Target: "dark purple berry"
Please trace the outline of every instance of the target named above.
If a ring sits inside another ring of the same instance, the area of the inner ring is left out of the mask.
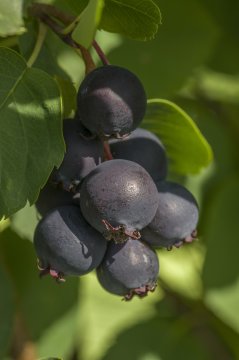
[[[111,293],[118,295],[124,296],[125,300],[130,300],[134,295],[138,295],[140,297],[147,295],[148,291],[154,291],[157,283],[157,279],[159,271],[159,265],[158,258],[154,250],[152,250],[149,246],[142,242],[137,240],[128,239],[128,241],[122,244],[116,244],[112,241],[109,245],[103,261],[97,271],[98,280],[105,289]]]
[[[59,169],[54,170],[51,176],[50,181],[57,185],[61,185],[65,190],[70,191],[75,189],[79,184],[84,177],[98,165],[100,164],[103,158],[103,146],[102,142],[98,139],[89,139],[83,138],[80,134],[80,125],[76,120],[72,119],[66,119],[63,123],[63,132],[66,145],[66,152],[62,163]]]
[[[199,212],[197,203],[193,195],[184,187],[176,183],[170,182],[157,182],[158,193],[158,208],[155,216],[151,223],[147,227],[142,230],[142,239],[152,245],[158,247],[163,247],[170,248],[173,246],[179,247],[185,242],[191,242],[196,236],[196,229],[199,217]]]
[[[77,117],[88,130],[93,134],[103,137],[120,137],[129,133],[137,127],[143,118],[146,110],[146,95],[143,86],[135,74],[124,68],[112,65],[107,65],[94,70],[87,75],[81,84],[78,93],[78,104]]]
[[[36,228],[34,238],[34,244],[39,262],[40,274],[44,275],[48,273],[57,279],[62,280],[65,275],[83,275],[98,267],[102,260],[106,250],[106,241],[101,234],[91,227],[84,219],[79,208],[75,206],[63,206],[49,212],[39,223]]]
[[[113,238],[116,241],[124,241],[124,237],[130,236],[134,238],[139,238],[138,230],[140,230],[151,222],[156,212],[158,204],[158,194],[156,186],[150,176],[143,167],[133,162],[126,160],[111,160],[101,164],[86,177],[82,184],[80,200],[80,205],[85,219],[96,229],[105,235],[109,239]]]
[[[80,193],[72,194],[74,193],[66,191],[61,188],[53,186],[53,185],[48,182],[40,192],[39,196],[35,205],[37,209],[41,216],[45,216],[49,211],[57,207],[65,205],[73,205],[79,203],[79,201]]]
[[[151,132],[144,129],[137,128],[139,129],[134,130],[130,135],[122,139],[111,139],[109,142],[111,151],[113,158],[118,159],[124,159],[133,161],[137,163],[146,169],[151,176],[155,182],[161,180],[165,179],[167,175],[167,159],[165,149],[158,137]]]

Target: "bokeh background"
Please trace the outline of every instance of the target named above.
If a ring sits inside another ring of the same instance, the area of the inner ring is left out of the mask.
[[[39,280],[32,243],[32,235],[38,219],[34,206],[23,209],[9,220],[0,223],[0,358],[4,360],[31,360],[43,357],[57,357],[67,360],[171,360],[175,359],[222,360],[239,359],[239,149],[239,26],[238,22],[239,4],[238,0],[182,0],[178,2],[171,0],[159,0],[159,4],[162,14],[162,24],[155,39],[144,43],[101,31],[97,33],[97,39],[107,54],[111,63],[124,66],[135,72],[142,80],[149,98],[162,98],[171,100],[183,108],[193,119],[212,147],[214,154],[214,162],[198,174],[177,179],[194,193],[200,205],[199,239],[192,244],[169,252],[165,250],[158,250],[161,268],[158,288],[155,292],[143,300],[135,299],[127,303],[103,290],[92,273],[79,279],[69,278],[63,286],[58,286],[50,279]],[[43,49],[35,65],[50,72],[58,64],[58,75],[71,80],[77,89],[85,71],[77,55],[50,32],[47,36],[47,44]],[[29,42],[34,41],[34,31],[22,35],[16,45],[23,54],[27,54]],[[63,8],[67,7],[64,1],[56,0],[55,5]],[[29,22],[29,28],[35,25]]]

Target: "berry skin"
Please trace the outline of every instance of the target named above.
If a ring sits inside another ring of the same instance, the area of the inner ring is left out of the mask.
[[[158,194],[156,186],[147,171],[139,165],[131,161],[118,159],[105,162],[100,165],[88,175],[82,183],[80,201],[81,210],[85,218],[95,229],[104,234],[108,240],[113,239],[117,242],[123,241],[130,236],[136,239],[140,237],[138,231],[149,224],[155,215],[158,204]]]
[[[39,196],[35,205],[37,209],[41,216],[45,216],[49,211],[57,207],[65,205],[73,205],[78,203],[79,199],[80,193],[73,194],[73,193],[64,190],[58,187],[54,187],[53,185],[48,182],[40,192]]]
[[[106,249],[106,241],[103,236],[90,226],[84,219],[79,208],[75,206],[62,206],[51,211],[37,225],[34,236],[34,245],[39,261],[40,275],[49,274],[58,280],[63,280],[65,275],[83,275],[98,267],[104,256]]]
[[[135,74],[124,68],[112,65],[108,65],[95,69],[87,75],[81,84],[78,93],[78,108],[76,116],[89,131],[93,134],[102,137],[121,137],[129,133],[137,127],[143,118],[146,110],[146,95],[143,86]]]
[[[157,136],[156,136],[151,132],[144,129],[138,128],[132,132],[129,136],[122,139],[111,139],[109,142],[111,151],[113,158],[118,159],[124,159],[136,162],[137,163],[146,169],[146,170],[151,176],[155,182],[166,179],[167,173],[167,159],[165,150],[163,145]]]
[[[196,235],[196,228],[199,217],[199,212],[197,202],[191,193],[184,187],[176,183],[164,181],[166,182],[157,182],[158,193],[158,208],[155,216],[152,222],[147,227],[142,230],[142,239],[153,246],[160,247],[165,247],[170,249],[174,246],[179,247],[185,242],[192,242]]]
[[[130,300],[134,295],[138,295],[140,297],[147,295],[148,291],[154,291],[157,283],[157,279],[159,271],[159,263],[158,258],[154,250],[152,250],[149,246],[142,242],[137,240],[128,239],[128,241],[122,244],[116,244],[113,242],[110,243],[103,261],[97,270],[97,276],[99,281],[103,288],[113,294],[124,296],[125,300]]]
[[[83,178],[98,165],[100,164],[103,158],[103,146],[102,142],[98,139],[89,139],[83,138],[80,134],[80,125],[76,120],[72,119],[66,119],[63,123],[63,132],[66,145],[66,152],[62,163],[58,169],[53,170],[50,181],[56,185],[61,185],[63,189],[68,191],[75,190]]]

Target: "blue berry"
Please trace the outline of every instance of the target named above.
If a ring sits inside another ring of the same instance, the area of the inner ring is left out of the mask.
[[[137,127],[143,118],[146,110],[146,95],[143,87],[140,81],[135,74],[124,68],[113,65],[109,65],[97,68],[87,75],[81,84],[78,93],[78,104],[77,117],[90,132],[101,137],[120,137],[129,133]]]
[[[148,291],[154,291],[157,283],[157,279],[159,271],[159,263],[158,258],[154,250],[152,250],[149,246],[142,242],[137,240],[128,239],[128,241],[122,244],[116,244],[113,242],[110,243],[103,261],[97,270],[98,279],[103,288],[114,294],[124,296],[125,300],[130,300],[135,295],[142,297],[147,295]]]
[[[163,247],[170,248],[173,246],[179,247],[185,242],[191,242],[196,236],[196,229],[199,217],[199,212],[197,203],[194,197],[185,187],[173,182],[165,182],[157,182],[158,194],[158,208],[155,216],[151,223],[142,230],[142,239],[152,245],[158,247]]]
[[[148,225],[152,220],[155,215],[158,204],[158,194],[156,186],[147,171],[136,163],[126,160],[112,160],[103,163],[90,173],[82,183],[80,201],[81,210],[86,220],[96,229],[105,235],[109,239],[114,238],[115,241],[122,241],[129,236],[136,238],[140,237],[138,231]]]
[[[90,226],[84,219],[79,208],[75,206],[62,206],[51,211],[39,222],[36,228],[34,236],[34,245],[39,261],[39,266],[43,275],[48,273],[57,279],[62,280],[65,275],[84,275],[99,266],[104,256],[106,249],[106,241],[103,236]]]
[[[45,216],[49,211],[57,207],[65,205],[73,205],[79,203],[79,198],[80,194],[79,192],[75,194],[71,192],[65,191],[64,189],[57,187],[53,186],[52,184],[48,182],[40,192],[39,196],[35,205],[37,209],[41,216]]]
[[[103,146],[102,142],[98,139],[86,139],[81,136],[80,124],[74,119],[66,119],[63,123],[63,132],[64,138],[66,145],[66,152],[62,163],[59,169],[55,169],[50,177],[50,181],[57,185],[61,185],[63,189],[68,191],[75,190],[83,178],[98,165],[100,164],[103,159]]]
[[[159,138],[149,131],[139,128],[134,130],[130,135],[122,139],[111,139],[109,142],[113,158],[118,159],[124,159],[128,160],[133,161],[144,167],[151,176],[155,182],[166,179],[167,173],[167,159],[165,149]]]

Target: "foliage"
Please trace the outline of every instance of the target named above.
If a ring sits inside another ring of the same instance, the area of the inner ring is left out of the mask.
[[[25,359],[24,354],[29,353],[27,359],[72,359],[95,360],[128,358],[149,360],[186,359],[239,359],[239,320],[237,309],[239,297],[237,256],[239,227],[237,219],[239,211],[238,164],[239,125],[237,19],[238,1],[193,0],[189,2],[184,0],[176,8],[174,0],[105,0],[97,1],[51,0],[41,1],[46,7],[43,15],[40,7],[32,0],[2,0],[0,6],[0,217],[10,218],[0,222],[0,353],[1,360]],[[193,192],[200,204],[199,242],[172,252],[159,250],[162,267],[158,289],[146,299],[126,303],[104,292],[97,283],[94,274],[68,280],[63,286],[56,286],[51,279],[38,280],[35,256],[31,241],[37,217],[34,205],[40,190],[46,182],[54,166],[60,166],[65,149],[62,133],[62,118],[74,115],[76,91],[86,72],[93,68],[92,60],[100,64],[92,45],[94,38],[98,41],[111,63],[127,67],[138,75],[145,86],[149,100],[143,127],[153,131],[163,140],[170,162],[170,178],[179,180]],[[73,45],[69,42],[68,31],[72,32]],[[52,25],[49,18],[56,22]]]

